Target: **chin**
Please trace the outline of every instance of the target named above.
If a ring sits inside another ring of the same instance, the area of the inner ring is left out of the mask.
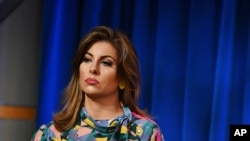
[[[85,94],[90,95],[100,95],[100,92],[94,91],[84,91]]]
[[[86,95],[101,95],[101,92],[96,90],[90,89],[92,90],[86,89],[84,90],[83,90]]]

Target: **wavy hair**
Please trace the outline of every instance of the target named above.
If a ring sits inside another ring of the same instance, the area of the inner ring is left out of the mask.
[[[83,59],[84,55],[94,43],[101,41],[105,41],[111,43],[116,50],[118,54],[118,65],[117,69],[118,77],[119,81],[124,83],[126,87],[122,90],[119,90],[119,96],[120,100],[123,104],[125,106],[129,107],[131,111],[143,116],[149,117],[147,113],[140,109],[137,105],[139,95],[140,85],[140,74],[138,58],[134,46],[128,38],[122,31],[118,30],[114,30],[110,28],[103,26],[99,26],[94,28],[80,41],[75,57],[73,61],[73,70],[71,79],[68,85],[65,90],[64,94],[62,98],[62,106],[61,110],[57,113],[53,115],[53,119],[55,127],[60,131],[64,131],[70,129],[76,122],[80,118],[79,115],[81,109],[84,104],[84,94],[81,89],[79,85],[79,67]]]

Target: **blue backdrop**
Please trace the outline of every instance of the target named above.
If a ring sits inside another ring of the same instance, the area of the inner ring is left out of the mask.
[[[56,111],[60,95],[67,84],[71,74],[71,62],[79,41],[86,33],[91,28],[98,25],[106,25],[111,27],[123,29],[133,42],[137,50],[140,60],[142,79],[142,87],[140,101],[140,107],[148,110],[152,115],[161,127],[166,139],[170,141],[225,141],[229,140],[229,124],[250,124],[250,5],[250,1],[246,0],[52,0],[44,0],[43,14],[40,89],[39,96],[37,126],[49,122],[52,118],[52,113]]]

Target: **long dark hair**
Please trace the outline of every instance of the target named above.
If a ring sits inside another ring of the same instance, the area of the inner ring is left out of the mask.
[[[79,113],[81,108],[84,104],[84,95],[79,85],[79,67],[83,59],[84,55],[93,44],[100,41],[104,41],[108,42],[112,44],[116,50],[118,54],[118,66],[117,70],[118,76],[119,81],[122,81],[125,85],[125,89],[119,91],[119,97],[124,106],[126,106],[130,108],[132,112],[134,112],[142,116],[148,116],[148,114],[142,110],[137,106],[138,96],[139,98],[140,82],[140,75],[139,64],[137,56],[135,49],[133,45],[126,35],[121,31],[112,29],[104,26],[99,26],[92,29],[80,42],[75,57],[73,61],[73,73],[70,81],[66,89],[62,101],[63,108],[57,113],[53,117],[55,127],[60,131],[64,131],[70,129],[75,123],[79,117]]]

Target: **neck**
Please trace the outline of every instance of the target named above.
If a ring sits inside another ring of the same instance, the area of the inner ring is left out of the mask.
[[[108,120],[113,119],[123,114],[123,110],[118,97],[114,98],[115,97],[104,97],[92,98],[85,94],[85,98],[84,105],[88,113],[93,119],[98,120]]]

